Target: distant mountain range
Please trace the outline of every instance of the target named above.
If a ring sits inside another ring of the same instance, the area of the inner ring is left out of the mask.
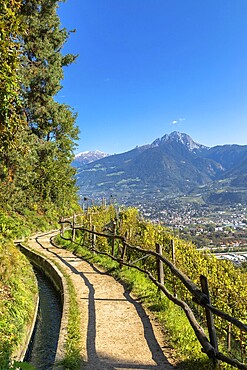
[[[100,151],[101,159],[88,153],[91,163],[86,159],[87,155],[83,153],[75,158],[74,164],[77,168],[77,183],[80,188],[80,194],[94,198],[114,196],[121,202],[132,204],[131,200],[135,200],[134,204],[143,199],[157,199],[164,200],[172,197],[187,196],[201,198],[201,202],[218,204],[247,203],[247,145],[229,145],[217,146],[210,148],[194,142],[189,135],[175,131],[169,135],[165,135],[161,138],[156,139],[153,143],[135,148],[127,152],[108,156]]]
[[[73,162],[73,166],[76,167],[80,167],[86,164],[93,162],[97,160],[105,157],[109,155],[99,150],[94,150],[96,151],[89,151],[81,152],[75,155],[75,158]]]

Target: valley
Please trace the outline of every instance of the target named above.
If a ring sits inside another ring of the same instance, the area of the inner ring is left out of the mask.
[[[73,164],[77,169],[76,179],[80,195],[90,197],[94,199],[113,196],[121,204],[130,205],[134,203],[152,203],[154,199],[163,204],[170,199],[185,197],[189,197],[191,202],[202,205],[225,206],[240,204],[247,205],[247,145],[226,145],[209,148],[195,142],[186,134],[175,131],[169,135],[165,135],[160,139],[156,139],[153,143],[135,148],[127,152],[103,157],[102,153],[100,159],[87,162],[85,158],[76,157]]]
[[[76,179],[81,199],[93,200],[98,203],[103,199],[118,206],[135,206],[145,218],[159,223],[172,229],[174,233],[184,239],[193,241],[200,248],[216,248],[228,250],[242,250],[247,249],[247,154],[247,145],[225,145],[209,148],[195,142],[189,135],[175,131],[169,135],[156,139],[153,143],[135,148],[128,152],[109,156],[101,152],[87,152],[77,156],[74,161],[74,165],[77,169]]]
[[[138,207],[144,216],[172,229],[175,235],[187,240],[192,240],[198,248],[216,248],[223,251],[247,251],[247,207],[240,204],[233,206],[216,206],[200,205],[193,203],[182,203],[177,200],[169,200],[164,208],[160,206],[158,202],[155,202],[153,207],[140,205]]]

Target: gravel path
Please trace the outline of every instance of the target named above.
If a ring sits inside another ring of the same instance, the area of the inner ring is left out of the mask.
[[[104,271],[63,249],[57,248],[50,244],[50,239],[54,234],[44,234],[35,238],[31,238],[28,243],[32,248],[45,254],[50,258],[54,259],[62,265],[70,275],[76,289],[81,312],[82,321],[81,330],[82,339],[81,348],[81,354],[85,362],[84,370],[130,370],[134,369],[143,370],[170,370],[174,368],[168,361],[164,353],[165,344],[160,330],[156,323],[151,320],[149,316],[142,307],[120,283],[116,282],[114,278],[105,273]]]

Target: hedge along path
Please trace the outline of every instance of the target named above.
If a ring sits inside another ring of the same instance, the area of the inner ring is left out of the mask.
[[[141,306],[122,285],[98,267],[76,256],[67,250],[55,247],[51,242],[52,238],[57,233],[53,233],[43,234],[30,238],[28,244],[34,250],[42,253],[62,266],[70,276],[76,289],[81,315],[81,355],[85,361],[84,370],[130,370],[134,369],[143,370],[173,370],[171,351],[166,346],[160,329],[144,310]]]

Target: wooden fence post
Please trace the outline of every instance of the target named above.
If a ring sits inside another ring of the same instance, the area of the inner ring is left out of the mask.
[[[92,249],[96,248],[95,247],[96,241],[96,234],[94,234],[95,230],[95,226],[93,224],[92,226],[92,230],[93,234],[92,232],[91,245]],[[93,253],[95,253],[94,250]]]
[[[176,259],[175,248],[175,244],[173,239],[171,240],[172,254],[172,259],[174,266],[176,263]]]
[[[214,321],[212,312],[206,307],[205,306],[206,317],[209,335],[211,345],[214,347],[216,352],[218,351],[218,344],[216,332],[214,324]],[[208,282],[207,278],[201,274],[200,279],[202,290],[202,292],[206,294],[208,298],[208,302],[211,306],[211,300],[209,291]],[[214,359],[215,366],[218,363],[217,359]]]
[[[116,223],[114,220],[113,224],[113,228],[112,233],[113,234],[112,241],[112,248],[111,255],[114,256],[115,244],[116,227]]]
[[[171,240],[172,256],[172,260],[174,267],[176,264],[176,257],[175,244],[173,239]],[[173,292],[175,297],[177,297],[176,286],[175,276],[173,274]]]
[[[90,214],[88,214],[89,225],[89,229],[91,229],[92,225],[92,215]]]
[[[90,233],[86,232],[85,233],[85,237],[84,242],[87,246],[88,247],[90,248],[91,242],[91,237]],[[92,228],[92,216],[89,212],[89,211],[87,211],[88,213],[87,214],[88,226],[85,227],[88,228],[90,231]]]
[[[123,245],[121,253],[121,259],[119,264],[119,268],[121,269],[123,265],[125,257],[127,247],[125,241],[123,241]]]
[[[231,323],[228,323],[227,338],[227,348],[228,352],[231,352],[231,325],[232,327]]]
[[[63,238],[64,234],[64,222],[63,224],[64,220],[64,217],[61,217],[61,235]]]
[[[123,243],[123,246],[121,252],[121,259],[119,265],[120,269],[122,268],[124,261],[126,253],[127,248],[126,241],[128,237],[128,230],[127,232],[126,230],[124,239],[122,243]]]
[[[160,282],[163,286],[164,284],[164,270],[163,263],[157,256],[157,266],[158,278],[159,284]],[[160,254],[161,256],[162,254],[162,246],[158,243],[156,243],[156,252]]]
[[[75,233],[76,229],[75,231],[76,216],[74,212],[73,216],[72,229],[72,240],[74,243],[75,239]]]
[[[102,198],[102,208],[105,209],[106,207],[106,200],[103,196]]]
[[[131,240],[132,236],[132,229],[130,225],[129,227],[128,234],[129,240]]]

